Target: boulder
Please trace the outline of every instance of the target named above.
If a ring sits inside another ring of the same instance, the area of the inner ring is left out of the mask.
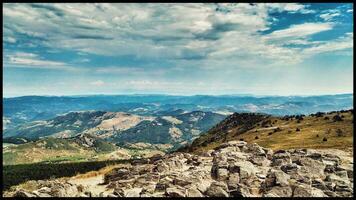
[[[196,188],[188,188],[186,194],[187,192],[187,197],[204,197],[204,195]]]
[[[205,193],[208,189],[210,186],[212,182],[213,181],[207,180],[200,180],[197,184],[196,182],[196,186],[198,190],[202,193]]]
[[[300,168],[304,168],[307,172],[308,171],[312,178],[319,178],[324,179],[325,177],[324,171],[326,166],[325,165],[323,162],[307,157],[301,157],[297,162],[297,164],[303,166]]]
[[[230,173],[227,181],[227,185],[229,190],[232,191],[230,190],[234,190],[238,189],[239,185],[238,185],[240,181],[239,173]]]
[[[227,169],[223,168],[219,168],[217,171],[217,180],[222,181],[224,181],[228,179],[229,175],[229,173]]]
[[[265,155],[253,155],[255,156],[251,156],[248,160],[252,163],[258,166],[269,166],[271,162],[271,161],[267,159]]]
[[[21,189],[16,191],[15,192],[13,196],[14,197],[36,197],[36,195],[25,191]]]
[[[169,197],[185,197],[185,191],[184,191],[181,189],[179,189],[174,187],[170,187],[166,189],[166,195]]]
[[[140,194],[142,190],[142,188],[130,188],[132,189],[128,189],[124,190],[124,197],[140,197]]]
[[[292,190],[290,186],[276,186],[269,190],[264,193],[263,197],[291,197],[292,195]]]
[[[264,186],[268,188],[276,186],[288,186],[289,184],[288,180],[290,179],[290,175],[289,175],[285,173],[281,170],[270,169],[268,172],[266,179],[264,183]]]
[[[272,164],[270,165],[275,166],[279,166],[289,164],[293,163],[292,162],[291,158],[290,153],[287,153],[289,152],[278,150],[280,151],[277,151],[273,154],[272,159]]]
[[[227,191],[228,189],[226,184],[222,182],[213,182],[207,190],[206,194],[210,197],[229,197],[229,195]]]
[[[327,196],[322,190],[315,188],[312,187],[308,185],[304,184],[297,184],[294,189],[293,193],[293,197],[327,197]]]

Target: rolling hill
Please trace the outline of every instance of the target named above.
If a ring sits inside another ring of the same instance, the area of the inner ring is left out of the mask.
[[[256,143],[259,145],[276,150],[281,149],[306,148],[312,148],[316,149],[325,148],[335,148],[345,150],[350,150],[353,146],[353,110],[344,110],[325,113],[320,112],[306,116],[304,115],[294,115],[281,117],[255,113],[235,113],[216,125],[205,134],[194,140],[192,144],[180,149],[182,151],[201,153],[209,149],[213,149],[225,142],[233,140],[242,140],[251,143]]]

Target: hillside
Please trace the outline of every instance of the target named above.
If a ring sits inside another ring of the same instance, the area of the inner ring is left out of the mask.
[[[307,116],[301,115],[278,117],[264,114],[242,113],[235,113],[211,129],[205,134],[201,136],[190,145],[180,150],[184,151],[200,153],[216,147],[225,142],[233,140],[242,140],[251,143],[256,143],[262,146],[276,150],[279,149],[306,148],[326,148],[349,149],[353,147],[353,109],[346,111],[337,111],[326,113],[320,113],[312,114]]]
[[[3,166],[30,163],[52,163],[75,162],[92,161],[115,160],[130,159],[134,158],[147,157],[158,154],[164,154],[172,146],[166,145],[154,145],[141,143],[127,144],[125,146],[119,147],[96,136],[91,134],[82,134],[69,138],[58,138],[48,137],[22,144],[17,144],[5,143],[3,146]]]
[[[78,112],[71,112],[48,120],[31,122],[18,126],[4,130],[3,138],[5,142],[12,143],[23,143],[29,141],[35,141],[44,137],[67,138],[73,137],[82,133],[92,134],[108,141],[122,145],[126,143],[136,143],[140,142],[154,144],[171,144],[178,147],[189,143],[202,133],[208,130],[213,126],[225,118],[225,115],[209,112],[198,111],[181,113],[181,112],[171,113],[176,115],[146,116],[141,116],[127,113],[119,112],[87,111],[82,111]]]

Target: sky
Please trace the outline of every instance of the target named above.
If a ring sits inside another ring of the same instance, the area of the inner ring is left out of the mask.
[[[4,97],[32,95],[76,95],[99,94],[170,94],[183,95],[206,94],[212,95],[233,94],[276,95],[308,95],[353,93],[353,3],[316,3],[308,4],[286,3],[263,3],[251,4],[247,3],[201,4],[149,4],[63,3],[51,4],[29,3],[24,4],[6,3],[3,7],[3,93]]]

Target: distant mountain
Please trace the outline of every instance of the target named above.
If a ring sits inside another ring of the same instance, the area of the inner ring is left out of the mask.
[[[339,95],[307,96],[265,96],[261,97],[251,96],[238,96],[234,95],[212,96],[205,95],[187,96],[151,95],[116,95],[78,96],[55,97],[39,96],[28,96],[3,99],[3,122],[6,123],[6,128],[10,128],[26,122],[41,120],[47,120],[55,117],[58,115],[74,111],[91,110],[113,112],[123,112],[140,115],[156,116],[181,114],[184,112],[190,112],[198,110],[221,113],[242,112],[258,112],[276,115],[297,114],[309,114],[317,112],[325,112],[335,110],[349,109],[353,108],[353,94],[343,94]],[[179,113],[172,113],[177,111]]]
[[[209,112],[197,111],[180,114],[180,111],[172,112],[173,116],[164,115],[156,117],[150,116],[141,116],[133,114],[118,112],[90,111],[81,111],[79,112],[70,112],[66,114],[58,116],[52,119],[39,121],[35,121],[4,130],[3,136],[4,142],[20,143],[37,140],[45,137],[64,138],[71,138],[81,134],[91,134],[111,142],[123,145],[127,143],[138,143],[140,142],[152,144],[172,144],[179,147],[188,143],[201,134],[225,118],[225,116],[220,114]]]

